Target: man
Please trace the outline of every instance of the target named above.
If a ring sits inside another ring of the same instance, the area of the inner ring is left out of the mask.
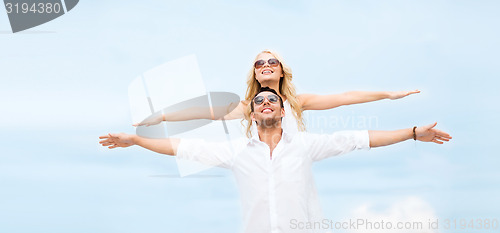
[[[284,131],[281,126],[281,119],[285,113],[282,100],[275,90],[264,87],[254,98],[250,106],[252,111],[250,117],[256,124],[258,134],[249,139],[242,139],[226,143],[209,143],[202,140],[158,139],[147,139],[135,135],[119,134],[109,134],[101,137],[101,144],[110,148],[123,147],[137,145],[162,154],[176,155],[181,159],[187,159],[231,169],[235,176],[241,195],[244,219],[244,232],[254,233],[263,232],[312,232],[312,229],[293,229],[299,223],[309,223],[321,220],[321,214],[311,170],[312,162],[348,152],[357,149],[366,149],[373,147],[385,146],[410,139],[441,144],[451,139],[450,135],[434,128],[436,123],[427,126],[391,131],[347,131],[326,135],[311,134],[303,132],[291,135]]]

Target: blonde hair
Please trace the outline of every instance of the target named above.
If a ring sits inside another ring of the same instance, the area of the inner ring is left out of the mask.
[[[264,53],[268,53],[272,55],[279,60],[282,69],[283,77],[280,78],[279,88],[278,92],[287,100],[291,107],[292,113],[296,119],[299,131],[305,131],[305,125],[302,116],[302,112],[303,110],[296,95],[295,87],[292,82],[292,72],[291,68],[287,65],[279,54],[273,51],[269,50],[264,50],[255,57],[254,62],[255,62],[260,54]],[[245,110],[244,114],[247,121],[246,132],[247,137],[252,137],[251,129],[252,125],[252,121],[250,117],[251,110],[250,105],[253,98],[258,92],[261,88],[261,84],[257,80],[255,77],[255,69],[252,62],[252,67],[249,72],[247,76],[247,88],[245,96],[245,101],[249,103],[249,104]]]

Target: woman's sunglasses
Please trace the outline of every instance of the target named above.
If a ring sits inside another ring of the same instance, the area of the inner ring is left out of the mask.
[[[272,58],[267,61],[267,63],[272,67],[277,67],[280,63],[278,59]],[[265,60],[257,60],[254,65],[255,69],[258,69],[264,66],[266,62]]]
[[[271,94],[267,96],[268,101],[272,103],[274,103],[278,102],[279,97],[277,95]],[[253,100],[256,105],[260,105],[264,102],[265,98],[264,96],[256,96]]]

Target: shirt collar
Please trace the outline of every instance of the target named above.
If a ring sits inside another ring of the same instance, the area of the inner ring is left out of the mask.
[[[285,140],[285,142],[290,142],[292,140],[293,136],[293,134],[289,133],[283,128],[282,129],[282,136],[281,140]],[[249,143],[261,142],[261,141],[259,137],[257,129],[253,134],[250,140],[249,139]]]

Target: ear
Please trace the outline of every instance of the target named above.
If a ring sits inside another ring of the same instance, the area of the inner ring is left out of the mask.
[[[254,114],[254,112],[252,112],[250,113],[251,121],[256,121]]]
[[[281,109],[281,117],[283,118],[285,115],[285,111],[284,107],[282,108]]]

